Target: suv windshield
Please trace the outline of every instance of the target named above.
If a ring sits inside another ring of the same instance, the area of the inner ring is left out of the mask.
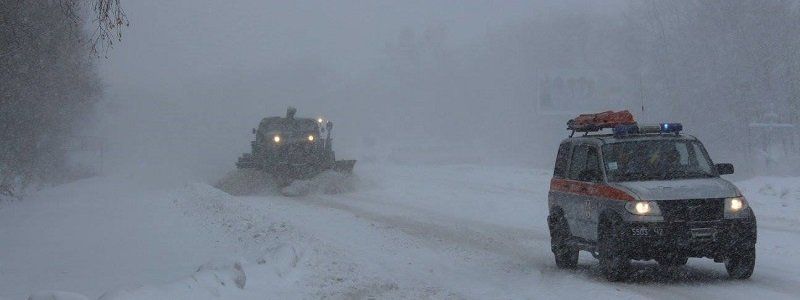
[[[642,141],[619,142],[603,145],[603,152],[604,162],[608,181],[635,181],[682,179],[716,177],[717,175],[706,152],[700,142],[687,140],[646,140]]]

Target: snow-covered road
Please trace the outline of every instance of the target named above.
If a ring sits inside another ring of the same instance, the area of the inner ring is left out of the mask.
[[[800,181],[796,178],[757,178],[738,183],[759,216],[758,260],[755,273],[749,281],[728,280],[723,266],[706,259],[691,259],[686,268],[662,269],[652,262],[635,263],[636,275],[626,283],[608,283],[600,276],[596,261],[583,252],[578,270],[557,270],[552,258],[546,226],[546,196],[550,171],[519,168],[466,165],[442,166],[358,165],[354,191],[332,195],[314,192],[293,199],[275,194],[234,198],[204,183],[189,183],[171,187],[149,188],[146,183],[113,177],[92,179],[44,191],[24,202],[0,204],[0,296],[19,300],[38,290],[60,290],[80,293],[95,299],[105,293],[104,299],[301,298],[444,298],[491,299],[570,298],[747,298],[760,297],[793,299],[800,297],[800,216]],[[247,277],[242,289],[237,283]]]

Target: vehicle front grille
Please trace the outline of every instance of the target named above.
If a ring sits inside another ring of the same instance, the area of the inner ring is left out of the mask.
[[[669,200],[657,201],[660,209],[666,221],[710,221],[724,218],[724,198],[715,198],[713,199],[701,199],[679,200]]]
[[[301,164],[310,163],[314,161],[313,150],[312,145],[307,143],[293,143],[284,145],[283,150],[289,163],[294,164]]]

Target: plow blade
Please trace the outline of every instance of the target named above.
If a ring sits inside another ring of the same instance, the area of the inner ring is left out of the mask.
[[[236,163],[236,167],[239,169],[255,169],[256,165],[250,153],[245,153],[240,157],[239,157]]]
[[[339,160],[334,162],[333,170],[337,172],[348,173],[352,173],[353,171],[356,160]]]

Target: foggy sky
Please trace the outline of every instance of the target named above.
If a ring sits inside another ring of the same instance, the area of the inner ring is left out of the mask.
[[[373,67],[381,58],[386,43],[392,41],[403,29],[422,30],[427,26],[442,24],[447,26],[451,43],[463,44],[508,24],[563,11],[584,11],[593,12],[620,9],[622,1],[557,0],[545,1],[430,1],[426,0],[404,1],[273,1],[241,0],[226,1],[194,0],[164,1],[140,0],[123,3],[132,25],[125,31],[124,42],[111,52],[111,59],[102,64],[111,85],[130,83],[131,79],[149,78],[153,75],[173,77],[189,71],[215,74],[220,71],[257,68],[274,64],[287,60],[308,59],[321,60],[343,73],[353,75]]]
[[[557,15],[597,15],[618,13],[624,1],[258,1],[254,0],[218,1],[140,1],[123,2],[131,26],[125,29],[123,38],[99,64],[106,86],[105,99],[98,109],[100,117],[94,133],[108,138],[108,163],[138,167],[174,165],[211,178],[232,167],[237,155],[249,150],[250,129],[267,115],[282,115],[288,105],[298,106],[300,117],[324,115],[334,121],[337,153],[342,158],[368,159],[374,157],[424,155],[448,150],[457,161],[459,155],[485,162],[508,157],[520,158],[525,163],[550,161],[554,151],[526,150],[540,134],[527,128],[535,94],[536,69],[508,58],[509,67],[491,60],[491,55],[508,56],[502,53],[483,55],[487,51],[519,52],[514,44],[494,46],[508,28]],[[401,44],[405,33],[411,33],[415,40],[424,42],[431,28],[442,32],[440,65],[429,65],[424,56],[416,70],[403,74],[406,62],[394,59],[391,49]],[[433,74],[423,82],[407,82],[419,77],[414,74]],[[561,137],[563,119],[552,125]],[[481,81],[481,85],[469,85],[470,81]]]

